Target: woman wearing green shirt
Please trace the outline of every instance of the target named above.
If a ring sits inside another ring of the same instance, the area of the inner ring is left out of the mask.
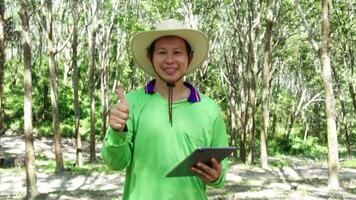
[[[157,24],[154,30],[138,33],[132,38],[131,48],[135,62],[146,72],[155,78],[144,87],[124,95],[122,90],[118,90],[118,98],[120,102],[112,107],[109,120],[110,127],[103,142],[102,155],[104,162],[113,169],[120,170],[126,168],[126,173],[123,200],[140,200],[200,200],[207,199],[206,190],[206,184],[215,187],[221,187],[224,183],[226,167],[226,161],[219,162],[212,158],[212,167],[200,162],[190,170],[197,176],[177,177],[166,177],[167,173],[198,147],[228,146],[226,130],[219,107],[213,100],[201,93],[189,83],[184,81],[184,77],[200,66],[207,56],[209,47],[207,36],[199,31],[185,28],[180,22],[170,19]]]

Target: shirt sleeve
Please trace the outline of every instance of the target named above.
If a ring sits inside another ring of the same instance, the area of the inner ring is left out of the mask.
[[[103,146],[101,152],[102,157],[105,164],[114,170],[121,170],[127,167],[130,163],[132,159],[133,145],[133,137],[134,133],[133,128],[133,110],[130,105],[130,111],[129,118],[126,122],[126,126],[123,132],[116,131],[109,126],[109,128],[103,141]]]
[[[110,127],[104,139],[102,148],[101,153],[104,163],[110,167],[112,169],[117,170],[121,170],[125,168],[130,164],[132,155],[132,142],[131,140],[132,136],[132,132],[129,131],[125,132],[118,132],[114,130]]]
[[[226,129],[224,121],[221,114],[220,109],[219,111],[213,125],[213,136],[211,146],[226,147],[228,146],[228,141]],[[210,186],[215,188],[219,188],[223,186],[224,185],[227,168],[228,164],[226,159],[225,159],[221,162],[222,166],[222,172],[220,176],[217,180],[213,182],[208,184]]]

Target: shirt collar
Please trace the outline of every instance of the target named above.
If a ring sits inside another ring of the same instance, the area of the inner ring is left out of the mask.
[[[190,93],[189,97],[186,99],[190,102],[195,103],[200,101],[200,96],[196,88],[191,84],[187,82],[184,82],[184,85],[189,88],[191,92]],[[147,94],[151,94],[155,93],[154,88],[155,82],[156,84],[156,79],[152,79],[154,80],[149,81],[145,87],[145,93]]]

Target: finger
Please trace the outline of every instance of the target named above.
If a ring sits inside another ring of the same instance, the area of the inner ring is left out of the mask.
[[[110,117],[110,123],[115,124],[125,124],[126,122],[126,120],[116,116],[114,116]]]
[[[212,179],[210,180],[214,180],[216,175],[217,175],[217,171],[215,169],[211,168],[207,165],[201,162],[198,162],[196,166],[197,166],[197,168],[204,172],[208,176],[209,180]]]
[[[206,183],[207,183],[211,182],[207,179],[207,175],[202,171],[197,168],[193,167],[191,167],[191,170],[193,173],[194,174],[197,176]]]
[[[116,104],[111,107],[111,113],[116,112],[120,112],[129,113],[129,109],[128,105],[125,105],[121,103],[117,104]]]
[[[128,104],[122,103],[124,104],[119,104],[117,107],[118,110],[125,113],[129,113],[129,109]]]
[[[211,182],[214,178],[212,177],[204,171],[197,167],[192,167],[191,169],[193,173],[197,175],[199,177],[205,182],[207,183]]]
[[[125,124],[119,123],[117,123],[110,121],[109,124],[111,128],[117,131],[122,132],[125,126]]]
[[[118,88],[117,92],[118,98],[122,104],[128,105],[128,103],[125,97],[125,93],[123,89],[122,88]]]
[[[115,117],[120,118],[126,120],[129,118],[129,113],[127,108],[120,108],[120,106],[115,106],[117,107],[113,107],[111,110],[109,118]]]
[[[196,165],[196,167],[202,170],[208,174],[212,174],[212,172],[214,169],[205,164],[201,162],[198,162]]]
[[[219,176],[222,170],[222,167],[221,162],[219,162],[214,158],[211,159],[212,167],[213,168],[220,173],[219,174]]]

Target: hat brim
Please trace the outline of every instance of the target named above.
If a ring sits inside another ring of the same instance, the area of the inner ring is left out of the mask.
[[[188,29],[176,29],[172,30],[155,30],[143,32],[137,34],[132,38],[131,43],[131,49],[133,56],[134,60],[138,65],[141,68],[147,73],[153,76],[157,76],[150,61],[147,55],[147,50],[153,41],[161,37],[166,36],[176,36],[182,38],[187,41],[190,45],[193,52],[193,57],[188,67],[187,74],[189,74],[202,65],[203,61],[207,58],[209,47],[208,39],[206,35],[200,31]]]

